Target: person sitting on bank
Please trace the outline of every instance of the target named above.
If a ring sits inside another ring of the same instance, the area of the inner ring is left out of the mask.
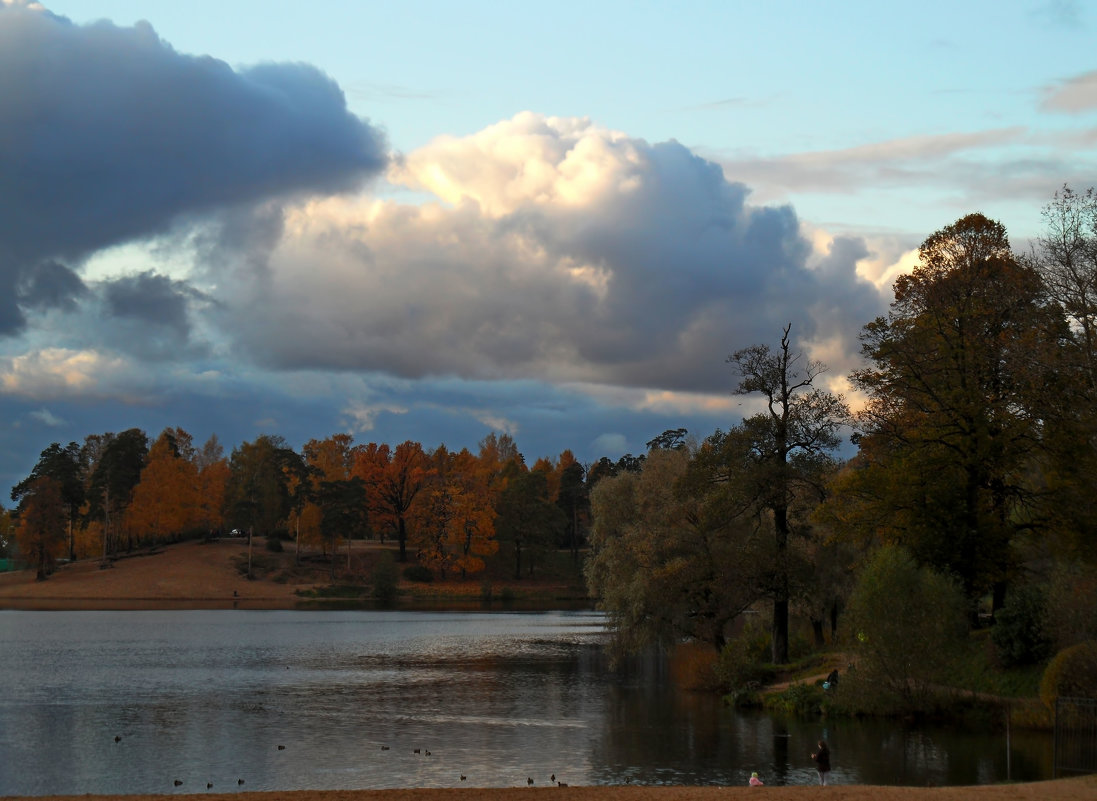
[[[752,772],[751,776],[748,782],[749,786],[763,786],[764,782],[759,778],[759,774],[756,772]]]

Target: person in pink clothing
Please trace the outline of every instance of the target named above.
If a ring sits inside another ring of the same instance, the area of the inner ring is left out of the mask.
[[[749,780],[748,784],[751,786],[763,786],[764,782],[759,778],[758,772],[753,772]]]

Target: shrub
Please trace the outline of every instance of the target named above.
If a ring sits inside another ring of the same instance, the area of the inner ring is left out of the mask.
[[[373,597],[383,604],[390,604],[394,602],[398,593],[398,573],[395,561],[392,555],[386,552],[382,554],[374,566],[372,571]]]
[[[740,633],[725,645],[715,666],[715,678],[728,693],[727,700],[735,706],[755,705],[758,701],[758,688],[772,680],[775,674],[773,665],[767,664],[770,645],[770,636],[761,625],[751,622],[746,625]]]
[[[818,685],[799,683],[794,683],[780,693],[775,693],[766,697],[764,704],[766,709],[802,716],[817,715],[822,711],[825,698],[825,691]]]
[[[1048,594],[1047,617],[1047,630],[1057,651],[1085,641],[1097,639],[1097,568],[1077,565],[1062,565],[1053,573]]]
[[[1049,656],[1051,645],[1046,626],[1047,601],[1045,592],[1039,587],[1029,585],[1018,587],[1010,591],[1004,606],[996,615],[996,625],[992,630],[991,635],[1000,663],[1007,668],[1039,663]]]
[[[403,570],[404,578],[410,581],[421,583],[429,583],[433,581],[433,574],[430,569],[422,565],[410,565]]]
[[[1058,697],[1074,697],[1097,698],[1097,641],[1087,641],[1060,651],[1051,661],[1045,671],[1040,687],[1040,698],[1049,709],[1053,708]]]
[[[266,538],[266,548],[268,551],[281,553],[284,550],[282,542],[278,537],[271,536]]]

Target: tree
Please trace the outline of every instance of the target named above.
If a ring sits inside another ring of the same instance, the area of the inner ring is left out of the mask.
[[[485,569],[485,557],[495,554],[499,548],[495,525],[495,511],[496,489],[493,485],[493,475],[467,448],[447,458],[444,467],[437,466],[439,482],[445,491],[448,535],[446,541],[450,556],[448,563],[460,571],[463,579]]]
[[[1053,520],[1057,548],[1068,561],[1080,558],[1097,564],[1097,497],[1092,491],[1091,477],[1097,469],[1097,192],[1092,188],[1078,194],[1065,185],[1043,212],[1046,227],[1025,263],[1040,275],[1049,296],[1069,322],[1069,335],[1062,340],[1060,382],[1045,404],[1044,436],[1050,455],[1044,475],[1049,491],[1048,511]]]
[[[399,562],[407,562],[407,525],[411,508],[431,473],[430,461],[419,443],[407,441],[390,451],[387,445],[372,445],[355,453],[354,474],[361,476],[366,484],[370,501],[377,516],[388,523],[395,531],[399,547]]]
[[[900,546],[888,545],[878,550],[860,572],[847,612],[855,636],[857,657],[856,694],[872,698],[869,688],[880,688],[887,703],[896,705],[902,711],[924,711],[935,686],[941,682],[967,635],[965,600],[962,591],[952,580],[926,567],[919,567],[913,557]]]
[[[1051,298],[1060,306],[1070,322],[1075,335],[1071,341],[1077,356],[1077,367],[1084,376],[1089,390],[1097,388],[1097,193],[1093,187],[1080,194],[1065,186],[1043,210],[1046,232],[1037,239],[1032,253],[1027,263],[1040,274]]]
[[[155,542],[167,540],[197,525],[199,513],[199,491],[198,470],[194,462],[182,454],[194,455],[193,448],[179,448],[180,440],[189,443],[190,437],[181,438],[179,430],[165,429],[151,447],[139,482],[134,489],[132,502],[126,517],[127,529],[134,531],[138,542],[147,537]]]
[[[80,447],[75,441],[64,447],[55,442],[41,452],[39,460],[28,477],[11,489],[11,500],[18,503],[36,480],[42,477],[52,478],[59,484],[67,519],[68,541],[68,553],[70,560],[75,558],[74,530],[76,519],[85,500],[85,478],[86,470]]]
[[[321,513],[321,530],[326,541],[330,543],[332,556],[331,565],[331,574],[334,579],[335,553],[339,536],[348,541],[348,567],[350,559],[349,543],[352,538],[364,535],[368,523],[365,482],[359,476],[348,479],[328,481],[321,481],[318,488],[317,500]]]
[[[713,444],[705,443],[696,459],[685,449],[653,449],[639,473],[629,471],[601,479],[592,492],[591,554],[584,566],[588,589],[608,615],[617,652],[636,651],[650,644],[670,645],[684,638],[721,650],[726,643],[731,622],[759,598],[761,572],[768,563],[765,545],[768,541],[749,520],[729,515],[721,485],[714,480],[712,455],[703,452]]]
[[[1019,533],[1032,529],[1039,487],[1031,478],[1040,451],[1044,412],[1062,377],[1056,375],[1058,344],[1064,332],[1062,316],[1045,301],[1039,276],[1012,256],[1004,226],[974,213],[931,235],[921,246],[919,266],[896,281],[890,312],[864,327],[861,350],[870,366],[854,372],[850,380],[870,398],[858,419],[861,430],[858,470],[847,478],[847,487],[861,494],[859,531],[906,544],[919,561],[958,578],[970,599],[994,589],[994,607],[999,609],[1013,568],[1011,544]]]
[[[226,492],[231,473],[228,461],[224,456],[223,448],[215,435],[212,435],[194,457],[198,473],[198,507],[196,511],[197,524],[203,527],[210,536],[224,527],[224,511]]]
[[[496,532],[499,540],[512,543],[515,560],[515,579],[522,579],[524,556],[527,572],[532,573],[538,556],[548,550],[565,529],[566,519],[563,513],[548,497],[547,474],[543,471],[528,471],[519,461],[511,460],[503,471],[502,478],[503,489],[500,493],[496,509]]]
[[[11,512],[0,505],[0,558],[6,558],[11,556],[15,543],[15,526]]]
[[[289,473],[301,469],[302,458],[288,447],[280,436],[261,435],[254,442],[242,444],[232,452],[230,460],[230,479],[226,492],[226,503],[233,526],[270,537],[287,516],[290,508]]]
[[[93,436],[86,439],[83,451],[91,468],[88,492],[88,517],[101,519],[103,523],[103,560],[116,548],[119,532],[125,532],[124,515],[130,504],[133,492],[140,480],[148,449],[147,435],[141,429],[131,428],[117,435],[108,433],[98,437]],[[133,542],[129,540],[126,548],[132,548]]]
[[[560,456],[555,471],[557,478],[556,504],[564,514],[567,521],[564,544],[570,549],[574,565],[579,565],[579,550],[584,540],[589,516],[590,503],[588,491],[585,481],[585,469],[574,457],[570,450],[565,450]]]
[[[840,444],[840,431],[850,420],[849,411],[841,396],[815,387],[816,380],[826,369],[824,365],[793,351],[789,336],[791,328],[789,323],[784,329],[777,351],[766,345],[755,345],[735,352],[728,360],[741,378],[735,394],[761,394],[765,400],[765,411],[745,419],[733,432],[732,441],[739,441],[746,450],[748,470],[737,479],[746,504],[766,511],[771,516],[774,538],[772,658],[775,663],[786,663],[788,659],[790,585],[789,578],[789,543],[793,528],[790,512],[797,500],[805,497],[809,487],[819,496],[822,491],[821,479],[831,464],[829,456]]]
[[[40,582],[46,579],[59,551],[64,546],[66,518],[61,484],[56,480],[47,476],[42,476],[35,479],[24,489],[19,509],[19,522],[17,530],[17,542],[21,553],[25,559],[36,567],[36,577]]]

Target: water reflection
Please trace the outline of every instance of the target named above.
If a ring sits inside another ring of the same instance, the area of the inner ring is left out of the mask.
[[[168,612],[0,612],[0,795],[202,792],[210,782],[214,791],[476,786],[525,786],[529,776],[543,786],[552,774],[571,784],[744,784],[754,769],[770,784],[805,784],[817,781],[808,756],[816,740],[825,736],[833,746],[835,783],[965,784],[1001,781],[1007,776],[1003,737],[991,733],[909,730],[887,724],[783,720],[725,709],[710,696],[676,691],[658,655],[632,661],[620,672],[609,671],[603,648],[602,617],[591,612],[524,613],[172,611]],[[1014,732],[1013,779],[1050,778],[1049,739]]]

